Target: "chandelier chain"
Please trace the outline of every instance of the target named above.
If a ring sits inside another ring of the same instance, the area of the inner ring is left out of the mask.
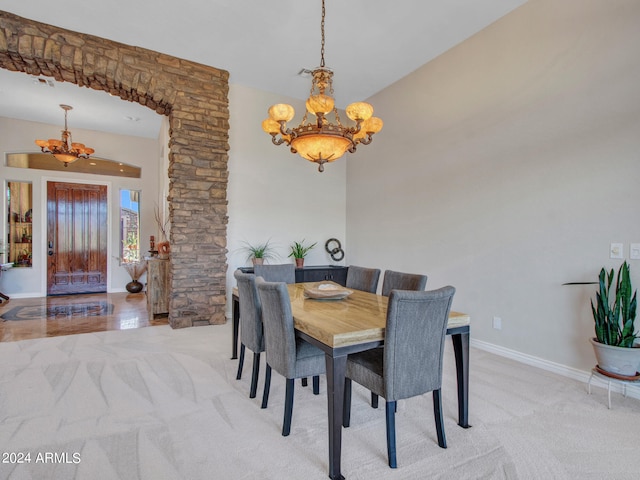
[[[325,49],[325,2],[326,1],[322,0],[322,6],[321,29],[321,58],[320,67],[324,67],[325,65],[324,55]]]

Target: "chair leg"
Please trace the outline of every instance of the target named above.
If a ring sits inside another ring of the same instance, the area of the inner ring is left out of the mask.
[[[253,362],[252,377],[250,391],[250,398],[254,398],[256,397],[258,378],[259,374],[260,360],[260,352],[254,352],[253,357]]]
[[[271,368],[269,364],[266,364],[265,377],[265,381],[264,386],[262,403],[261,407],[262,409],[266,409],[267,407],[270,389],[271,375]]]
[[[371,404],[372,408],[377,409],[379,405],[379,399],[378,395],[372,392],[371,393]]]
[[[283,425],[282,436],[287,436],[290,434],[291,426],[292,414],[294,395],[294,390],[295,386],[294,379],[286,379],[285,405],[284,410],[284,416]]]
[[[444,423],[442,406],[441,389],[433,390],[433,400],[434,416],[436,425],[438,444],[441,448],[447,448],[444,427]]]
[[[386,430],[387,440],[388,460],[390,468],[397,468],[396,453],[395,419],[396,401],[387,401],[385,406],[386,414]]]
[[[320,380],[319,376],[313,376],[312,380],[313,382],[313,394],[315,395],[319,395],[319,386]]]
[[[242,375],[245,351],[245,345],[241,343],[240,353],[239,358],[238,369],[237,373],[236,380],[240,380]]]
[[[344,394],[343,413],[343,427],[347,428],[350,424],[351,396],[352,398],[352,382],[350,378],[345,378]]]
[[[308,385],[308,381],[307,377],[303,377],[301,380],[301,383],[302,387],[307,387]]]

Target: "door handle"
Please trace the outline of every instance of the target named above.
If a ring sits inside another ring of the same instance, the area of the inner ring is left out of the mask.
[[[49,250],[48,253],[49,256],[53,256],[54,254],[55,253],[51,250]]]
[[[50,241],[48,243],[48,248],[51,249],[53,248],[53,243],[54,242]]]

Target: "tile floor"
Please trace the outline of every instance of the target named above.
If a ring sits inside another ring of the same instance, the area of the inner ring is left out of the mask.
[[[0,304],[0,341],[4,342],[47,337],[115,330],[120,330],[168,324],[167,316],[149,320],[146,305],[146,293],[131,294],[125,293],[106,293],[104,294],[93,294],[17,299],[12,298]]]

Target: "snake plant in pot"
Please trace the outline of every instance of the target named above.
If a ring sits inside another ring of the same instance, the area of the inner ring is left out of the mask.
[[[633,291],[629,271],[629,266],[626,261],[620,266],[616,278],[612,269],[608,272],[602,267],[599,276],[599,290],[596,294],[596,302],[591,301],[592,312],[595,323],[595,331],[596,337],[591,340],[598,363],[597,368],[606,374],[623,377],[634,377],[638,375],[638,369],[640,362],[640,349],[636,343],[637,336],[634,323],[636,318],[637,298],[637,291]]]

